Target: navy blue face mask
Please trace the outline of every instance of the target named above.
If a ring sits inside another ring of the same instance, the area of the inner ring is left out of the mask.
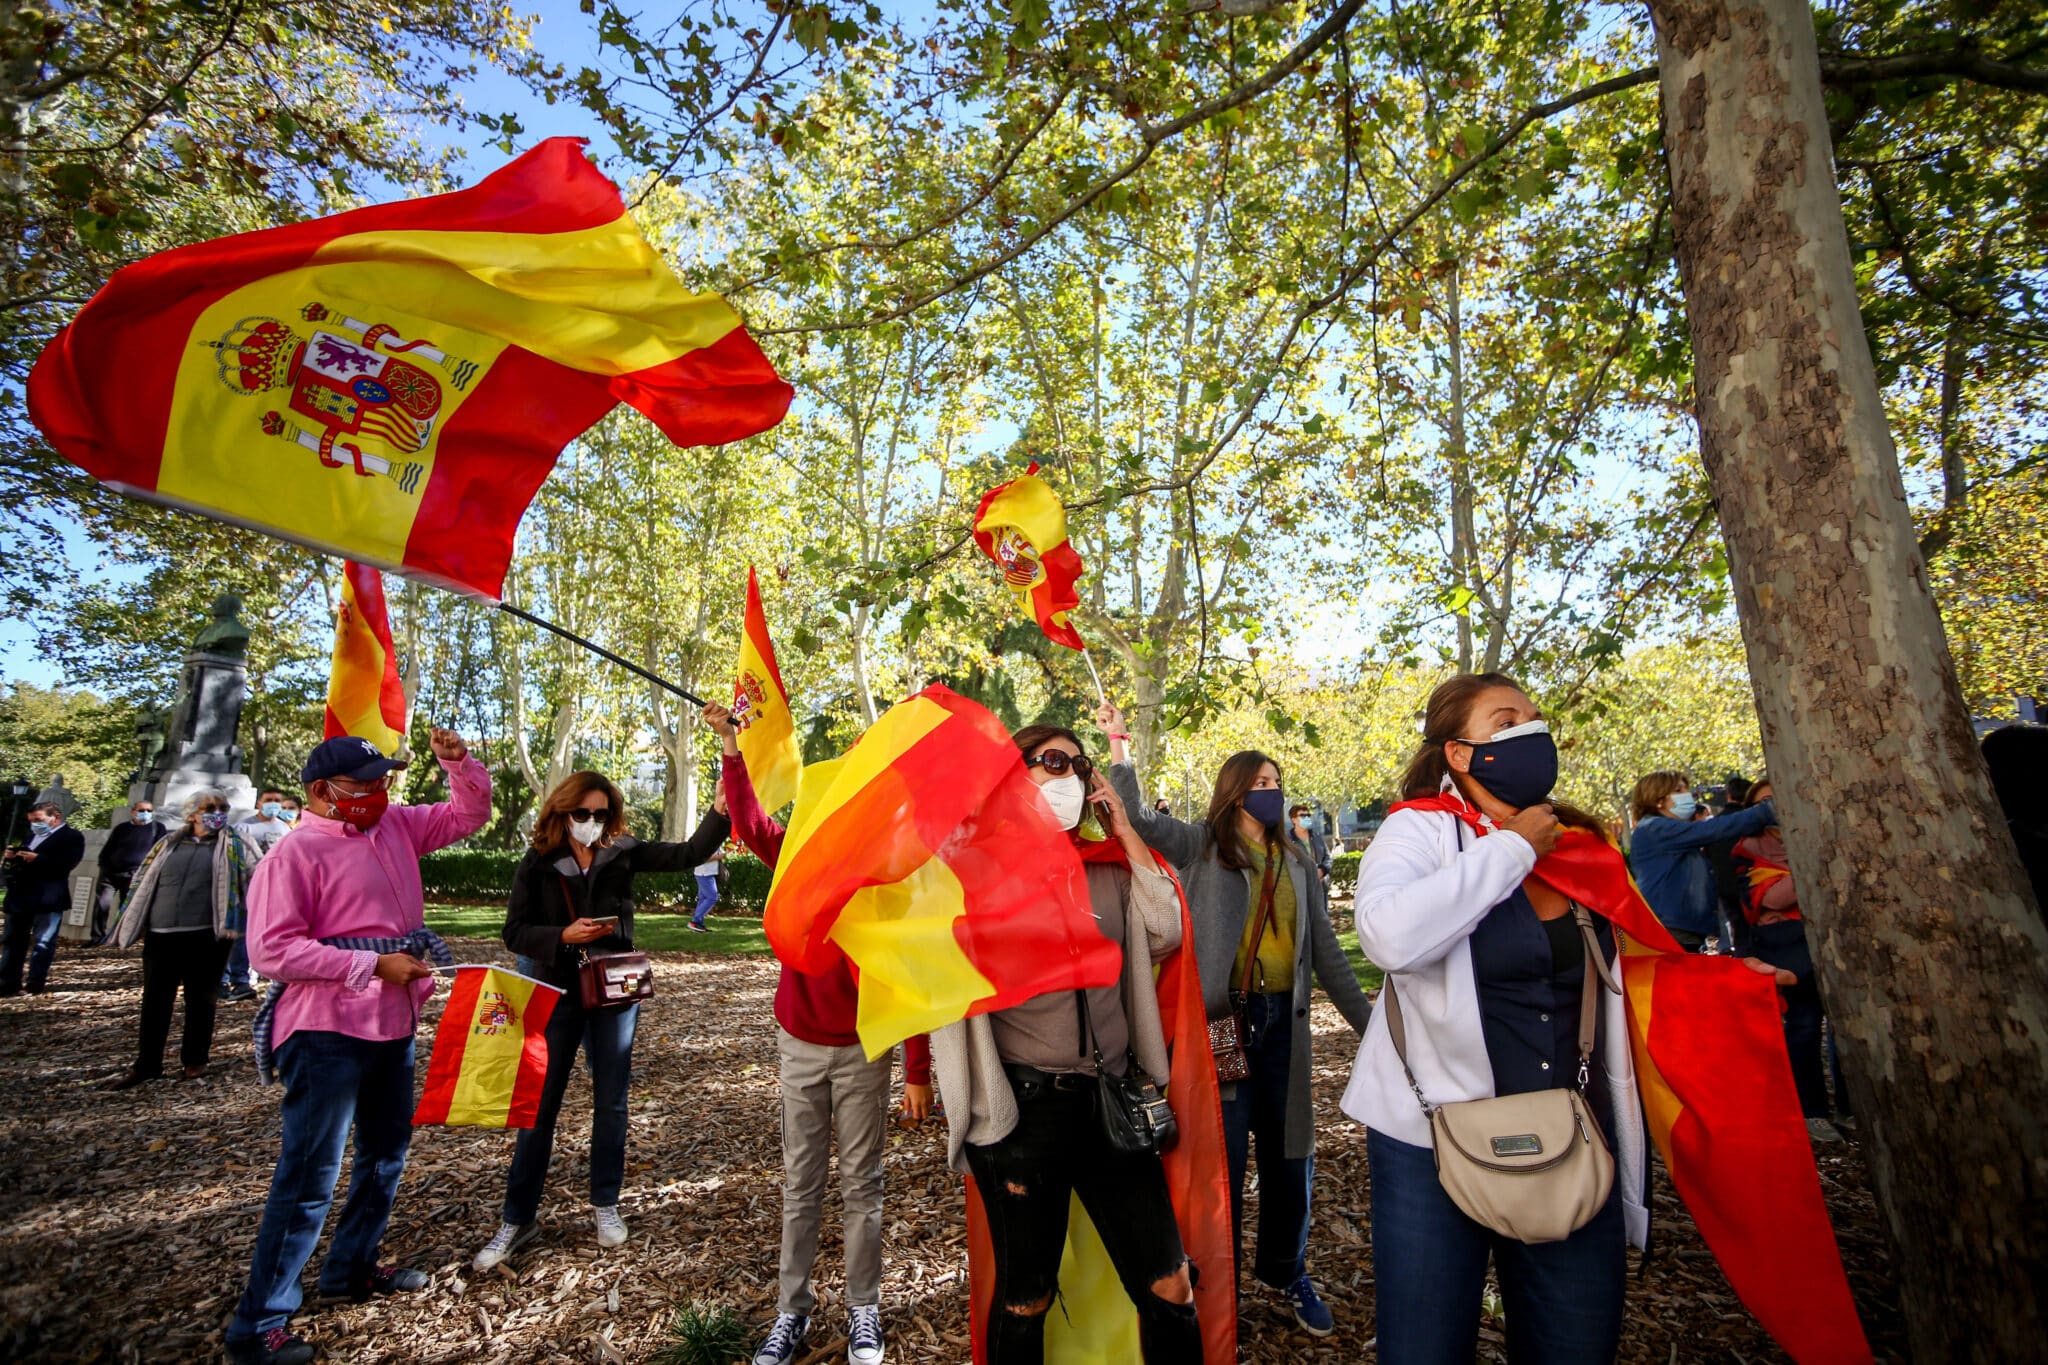
[[[1521,809],[1540,804],[1548,798],[1559,776],[1558,750],[1545,722],[1538,720],[1501,731],[1490,742],[1456,741],[1472,745],[1472,758],[1468,774],[1486,790],[1507,805]]]
[[[1285,814],[1285,800],[1283,791],[1278,788],[1248,790],[1242,800],[1243,809],[1267,828],[1276,828],[1282,824]]]

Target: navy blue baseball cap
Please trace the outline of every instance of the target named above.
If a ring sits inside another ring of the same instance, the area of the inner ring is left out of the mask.
[[[302,770],[301,779],[304,784],[336,777],[361,781],[371,780],[408,766],[406,761],[387,757],[371,741],[351,736],[340,736],[325,740],[313,749]]]

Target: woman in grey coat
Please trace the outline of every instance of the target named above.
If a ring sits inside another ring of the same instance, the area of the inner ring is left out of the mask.
[[[1191,824],[1156,810],[1144,799],[1127,751],[1128,729],[1121,711],[1107,702],[1096,714],[1112,745],[1110,779],[1138,836],[1174,864],[1187,897],[1207,1017],[1215,1022],[1242,1008],[1248,1078],[1222,1087],[1224,1124],[1232,1180],[1235,1241],[1241,1242],[1242,1192],[1252,1146],[1256,1143],[1260,1182],[1259,1227],[1253,1267],[1257,1280],[1284,1293],[1301,1328],[1319,1337],[1330,1333],[1334,1321],[1307,1274],[1305,1255],[1310,1219],[1314,1132],[1310,1082],[1311,1036],[1308,1018],[1312,974],[1361,1037],[1371,1008],[1329,920],[1326,889],[1309,855],[1285,830],[1286,805],[1279,766],[1263,753],[1248,750],[1232,755],[1220,770],[1205,819]]]

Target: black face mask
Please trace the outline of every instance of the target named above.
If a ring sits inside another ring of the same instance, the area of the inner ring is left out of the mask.
[[[1457,741],[1472,745],[1472,757],[1468,775],[1501,802],[1522,810],[1547,800],[1559,776],[1559,759],[1555,741],[1546,728],[1534,731],[1518,726],[1489,742]]]

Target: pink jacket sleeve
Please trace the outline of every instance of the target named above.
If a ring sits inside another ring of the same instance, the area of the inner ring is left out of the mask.
[[[282,846],[272,855],[264,857],[253,871],[247,895],[248,923],[247,946],[251,964],[263,977],[284,982],[329,982],[342,984],[352,991],[363,991],[372,979],[378,958],[375,952],[337,948],[321,943],[312,930],[308,911],[318,903],[311,884],[314,869],[309,860],[294,857]]]
[[[735,837],[772,870],[776,865],[786,830],[761,809],[742,756],[726,755],[723,760],[724,793]]]
[[[490,821],[492,784],[487,768],[471,753],[459,762],[440,761],[450,783],[450,800],[427,806],[399,806],[391,808],[386,817],[399,816],[417,854],[425,854],[447,846],[481,830]]]

